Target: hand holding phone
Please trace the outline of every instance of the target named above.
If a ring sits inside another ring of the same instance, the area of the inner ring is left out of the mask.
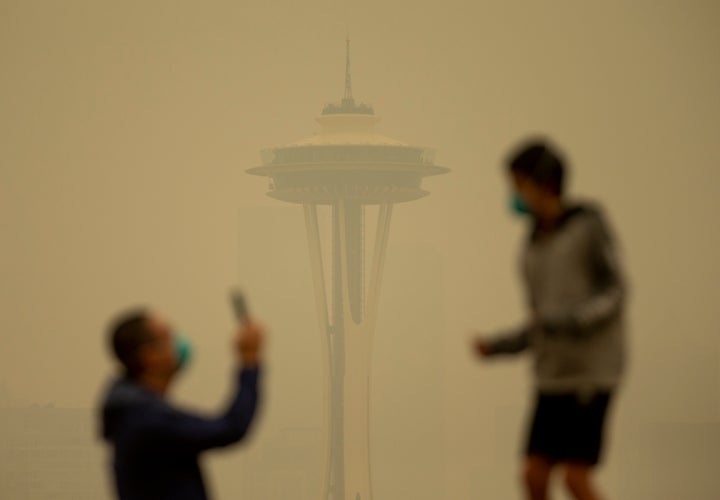
[[[260,362],[264,333],[262,327],[250,320],[247,304],[244,294],[239,290],[235,289],[231,291],[231,300],[234,312],[239,325],[238,331],[235,342],[238,356],[242,366],[247,367],[257,366]]]

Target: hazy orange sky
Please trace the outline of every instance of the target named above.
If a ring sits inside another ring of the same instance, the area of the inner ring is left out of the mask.
[[[486,332],[524,320],[516,263],[525,227],[508,213],[501,161],[511,145],[529,134],[544,133],[565,148],[572,167],[571,193],[602,201],[617,231],[632,289],[629,373],[611,421],[613,434],[603,480],[619,498],[716,499],[720,483],[711,466],[720,460],[720,320],[716,310],[720,289],[719,159],[720,89],[720,4],[712,0],[579,3],[570,1],[296,1],[126,2],[1,0],[0,11],[0,396],[8,404],[92,408],[113,366],[104,348],[104,330],[111,315],[130,304],[149,304],[161,310],[195,341],[198,358],[177,388],[177,399],[208,409],[216,408],[226,393],[232,359],[227,352],[232,322],[226,291],[236,283],[247,289],[253,309],[271,330],[267,409],[255,440],[243,451],[211,461],[217,492],[235,492],[233,472],[287,428],[320,428],[324,385],[302,209],[266,197],[267,182],[244,171],[260,163],[260,150],[312,134],[323,104],[342,97],[346,34],[352,39],[353,95],[375,107],[381,134],[437,149],[436,161],[453,172],[424,181],[430,197],[397,207],[392,222],[373,364],[373,448],[377,498],[509,498],[517,493],[515,469],[529,387],[526,361],[479,365],[466,349],[473,330]],[[657,471],[665,480],[650,481],[647,471]]]

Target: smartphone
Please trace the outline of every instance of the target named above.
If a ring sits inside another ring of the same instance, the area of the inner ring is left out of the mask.
[[[247,303],[244,295],[241,291],[237,289],[233,289],[231,292],[231,300],[235,316],[239,323],[243,324],[247,323],[249,319]]]

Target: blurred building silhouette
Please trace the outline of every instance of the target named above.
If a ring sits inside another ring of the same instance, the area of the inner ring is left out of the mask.
[[[56,408],[49,405],[25,407],[0,407],[0,498],[11,500],[98,500],[109,498],[105,481],[104,455],[95,438],[95,419],[92,410]]]

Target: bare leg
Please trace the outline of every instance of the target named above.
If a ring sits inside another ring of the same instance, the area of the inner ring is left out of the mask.
[[[524,474],[523,478],[527,493],[528,500],[547,500],[548,485],[553,465],[551,461],[544,457],[537,455],[532,455],[526,458]]]
[[[565,464],[565,482],[566,486],[572,495],[576,500],[603,500],[592,481],[592,467],[582,464]]]

